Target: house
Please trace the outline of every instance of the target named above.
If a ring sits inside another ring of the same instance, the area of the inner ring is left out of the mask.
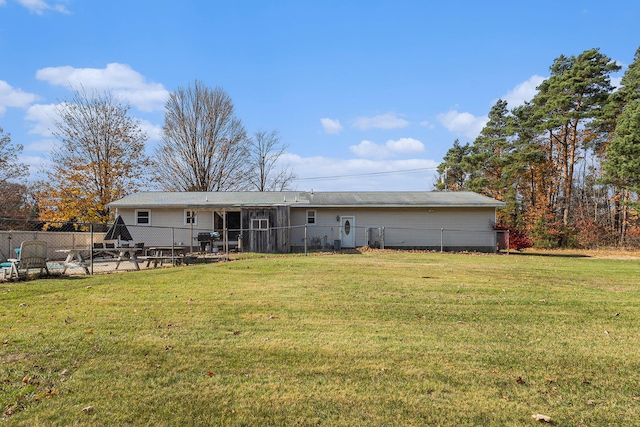
[[[277,253],[297,252],[310,248],[326,249],[351,248],[367,245],[388,248],[450,250],[470,250],[492,252],[496,250],[496,235],[492,227],[496,219],[496,209],[504,206],[503,202],[473,192],[318,192],[291,191],[287,192],[140,192],[110,203],[109,207],[122,216],[136,241],[144,241],[148,245],[180,244],[199,247],[201,233],[219,232],[223,238],[215,244],[227,247],[237,246],[245,251]]]

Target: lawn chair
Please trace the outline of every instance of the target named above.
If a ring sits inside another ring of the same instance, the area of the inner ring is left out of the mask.
[[[7,261],[11,263],[9,270],[8,278],[10,279],[14,278],[18,279],[20,276],[20,272],[24,272],[24,276],[28,276],[29,270],[39,269],[41,275],[44,271],[49,276],[49,271],[47,265],[47,243],[43,241],[23,241],[18,252],[18,258],[14,259],[8,259]],[[3,267],[3,275],[6,279],[7,271]]]

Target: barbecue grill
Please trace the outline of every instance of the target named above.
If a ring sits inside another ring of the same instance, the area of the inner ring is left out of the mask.
[[[213,251],[213,242],[220,239],[220,233],[214,231],[212,232],[198,232],[197,238],[200,244],[200,251],[205,252],[208,244],[212,253]]]

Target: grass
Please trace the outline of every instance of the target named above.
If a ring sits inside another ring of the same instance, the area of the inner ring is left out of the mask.
[[[416,425],[531,425],[533,414],[549,415],[555,425],[640,425],[640,261],[636,259],[599,259],[584,257],[465,255],[381,252],[343,255],[258,257],[226,263],[88,277],[0,284],[0,407],[5,425],[328,425],[335,426]]]

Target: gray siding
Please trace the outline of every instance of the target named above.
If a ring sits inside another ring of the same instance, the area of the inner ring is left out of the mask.
[[[349,207],[337,208],[276,206],[272,207],[243,207],[241,220],[244,231],[242,245],[245,251],[283,253],[303,250],[305,243],[305,227],[308,209],[316,211],[315,224],[307,225],[307,244],[311,249],[332,248],[335,241],[341,239],[340,216],[354,216],[355,246],[384,246],[388,248],[405,248],[492,251],[496,248],[495,234],[490,226],[495,219],[495,207],[385,208]],[[197,239],[197,232],[213,230],[213,210],[198,210],[198,224],[192,228],[184,225],[184,208],[151,208],[151,226],[135,226],[135,208],[119,208],[118,212],[122,216],[130,231],[135,242],[144,242],[146,246],[174,244],[199,246]],[[253,218],[269,219],[269,228],[267,232],[250,230]]]
[[[136,209],[123,208],[119,208],[118,213],[123,219],[132,236],[134,242],[142,242],[147,246],[161,246],[174,244],[198,247],[197,234],[201,231],[213,231],[213,211],[198,210],[197,219],[197,225],[192,226],[184,224],[184,208],[175,209],[159,208],[143,209],[150,211],[150,223],[148,226],[135,224],[135,215]]]
[[[455,250],[469,249],[491,251],[495,248],[495,234],[490,226],[495,219],[495,208],[457,208],[453,209],[441,208],[428,209],[424,208],[360,208],[343,209],[331,208],[316,208],[316,224],[306,226],[308,241],[319,242],[320,246],[330,246],[341,237],[339,216],[353,216],[355,220],[355,228],[356,246],[384,244],[385,247],[408,248],[424,248],[439,249],[442,243],[444,249]],[[307,216],[307,209],[291,209],[291,219],[292,228],[291,237],[291,246],[298,247],[304,244],[304,226]]]
[[[251,208],[243,209],[241,213],[244,226],[242,247],[251,252],[272,253],[284,253],[289,252],[289,232],[288,228],[289,212],[289,208],[285,206],[279,206],[271,208]],[[264,230],[252,229],[252,220],[258,220],[268,219],[268,229]]]

